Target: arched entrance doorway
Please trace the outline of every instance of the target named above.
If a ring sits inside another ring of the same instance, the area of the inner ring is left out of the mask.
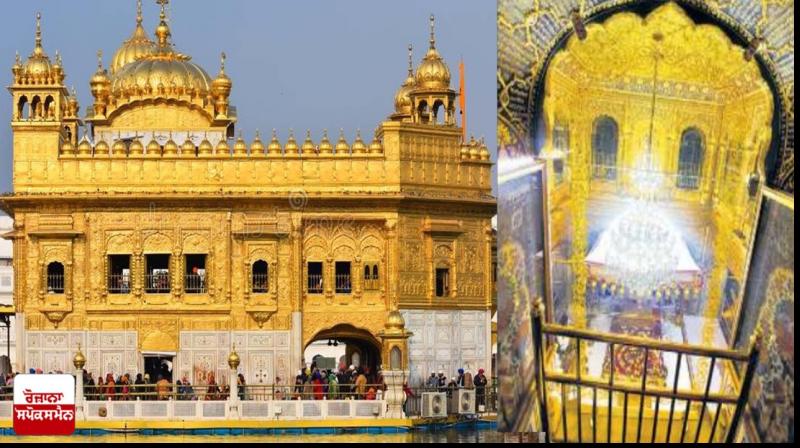
[[[381,343],[368,331],[360,329],[348,324],[340,324],[331,328],[322,330],[317,333],[306,342],[304,352],[304,362],[306,366],[314,365],[322,369],[346,369],[352,366],[363,369],[369,376],[377,373],[381,364]]]

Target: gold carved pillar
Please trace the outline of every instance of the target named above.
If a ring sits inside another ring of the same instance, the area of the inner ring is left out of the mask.
[[[384,299],[385,299],[386,310],[398,308],[398,299],[396,286],[399,281],[399,273],[397,257],[398,240],[397,233],[397,221],[394,217],[386,220],[385,225],[385,233],[386,237],[385,242],[386,251],[384,255],[384,264],[381,271],[379,271],[379,277],[380,287],[385,293]]]
[[[570,305],[570,316],[572,316],[574,325],[580,328],[586,328],[585,304],[586,286],[588,279],[588,269],[585,262],[588,246],[588,224],[586,211],[590,185],[590,159],[587,153],[592,149],[586,139],[584,131],[574,150],[569,152],[569,165],[571,169],[570,211],[573,231],[572,244],[572,250],[570,262],[573,272],[574,279]]]

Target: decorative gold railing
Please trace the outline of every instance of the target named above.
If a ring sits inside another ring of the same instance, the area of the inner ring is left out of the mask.
[[[533,330],[535,342],[536,384],[539,423],[547,442],[695,442],[733,442],[746,403],[758,357],[758,343],[753,342],[748,352],[677,343],[629,335],[605,333],[544,322],[544,307],[538,302],[533,312]],[[614,351],[620,347],[635,347],[643,352],[643,370],[641,379],[615,379]],[[674,380],[669,388],[648,383],[648,364],[651,352],[670,352],[676,354]],[[705,384],[700,388],[689,390],[679,388],[681,366],[692,355],[709,366]],[[611,365],[607,378],[589,376],[585,348],[588,343],[607,343]],[[555,365],[555,353],[551,350],[557,337],[569,339],[574,368],[567,372],[559,372]],[[718,391],[711,392],[715,366],[731,375],[719,375]],[[685,403],[681,416],[676,408],[676,403]],[[745,373],[740,383],[738,372]],[[635,431],[629,427],[629,421],[635,425]],[[622,411],[618,399],[622,395]],[[665,411],[667,403],[669,407],[668,416]],[[694,427],[688,423],[696,419]],[[568,388],[576,393],[568,394]]]

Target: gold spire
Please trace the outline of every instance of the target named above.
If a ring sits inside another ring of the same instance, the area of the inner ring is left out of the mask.
[[[409,43],[408,48],[408,79],[412,79],[413,81],[413,45]]]
[[[416,84],[413,71],[413,47],[410,43],[408,46],[408,74],[406,79],[398,90],[395,96],[395,113],[400,117],[410,117],[413,109],[412,102],[410,95],[411,91],[415,88]]]
[[[35,43],[34,54],[37,56],[42,56],[44,52],[42,45],[41,20],[41,13],[37,11],[36,16],[36,22]]]
[[[141,26],[143,21],[142,6],[142,2],[141,0],[137,0],[137,11],[136,22],[137,26]]]
[[[431,14],[429,19],[430,23],[430,39],[429,41],[431,50],[435,50],[435,18],[433,14]]]

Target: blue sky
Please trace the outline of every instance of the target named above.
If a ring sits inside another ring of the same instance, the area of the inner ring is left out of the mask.
[[[496,5],[492,0],[415,0],[393,1],[359,0],[304,0],[282,1],[246,0],[171,0],[169,7],[170,24],[176,49],[189,55],[213,76],[218,72],[220,51],[227,53],[226,71],[234,82],[231,103],[238,108],[238,127],[250,142],[256,129],[267,135],[275,127],[284,141],[290,128],[300,137],[308,127],[318,141],[324,128],[335,134],[343,127],[350,142],[359,127],[366,136],[393,111],[393,95],[407,74],[407,44],[414,44],[414,64],[418,64],[428,46],[428,17],[432,12],[436,17],[437,48],[451,67],[453,89],[458,90],[458,61],[463,58],[466,68],[467,104],[469,133],[486,137],[489,148],[496,148]],[[52,59],[57,49],[61,52],[67,77],[65,84],[77,87],[82,117],[91,101],[88,82],[96,67],[96,51],[102,48],[106,67],[115,50],[132,33],[135,23],[135,0],[31,0],[4,3],[0,24],[0,79],[10,86],[15,50],[25,59],[33,48],[36,10],[43,14],[43,45]],[[0,107],[0,191],[11,191],[11,133],[9,123],[11,106]],[[152,37],[160,9],[154,0],[144,0],[144,26]],[[9,93],[1,97],[10,102]]]

